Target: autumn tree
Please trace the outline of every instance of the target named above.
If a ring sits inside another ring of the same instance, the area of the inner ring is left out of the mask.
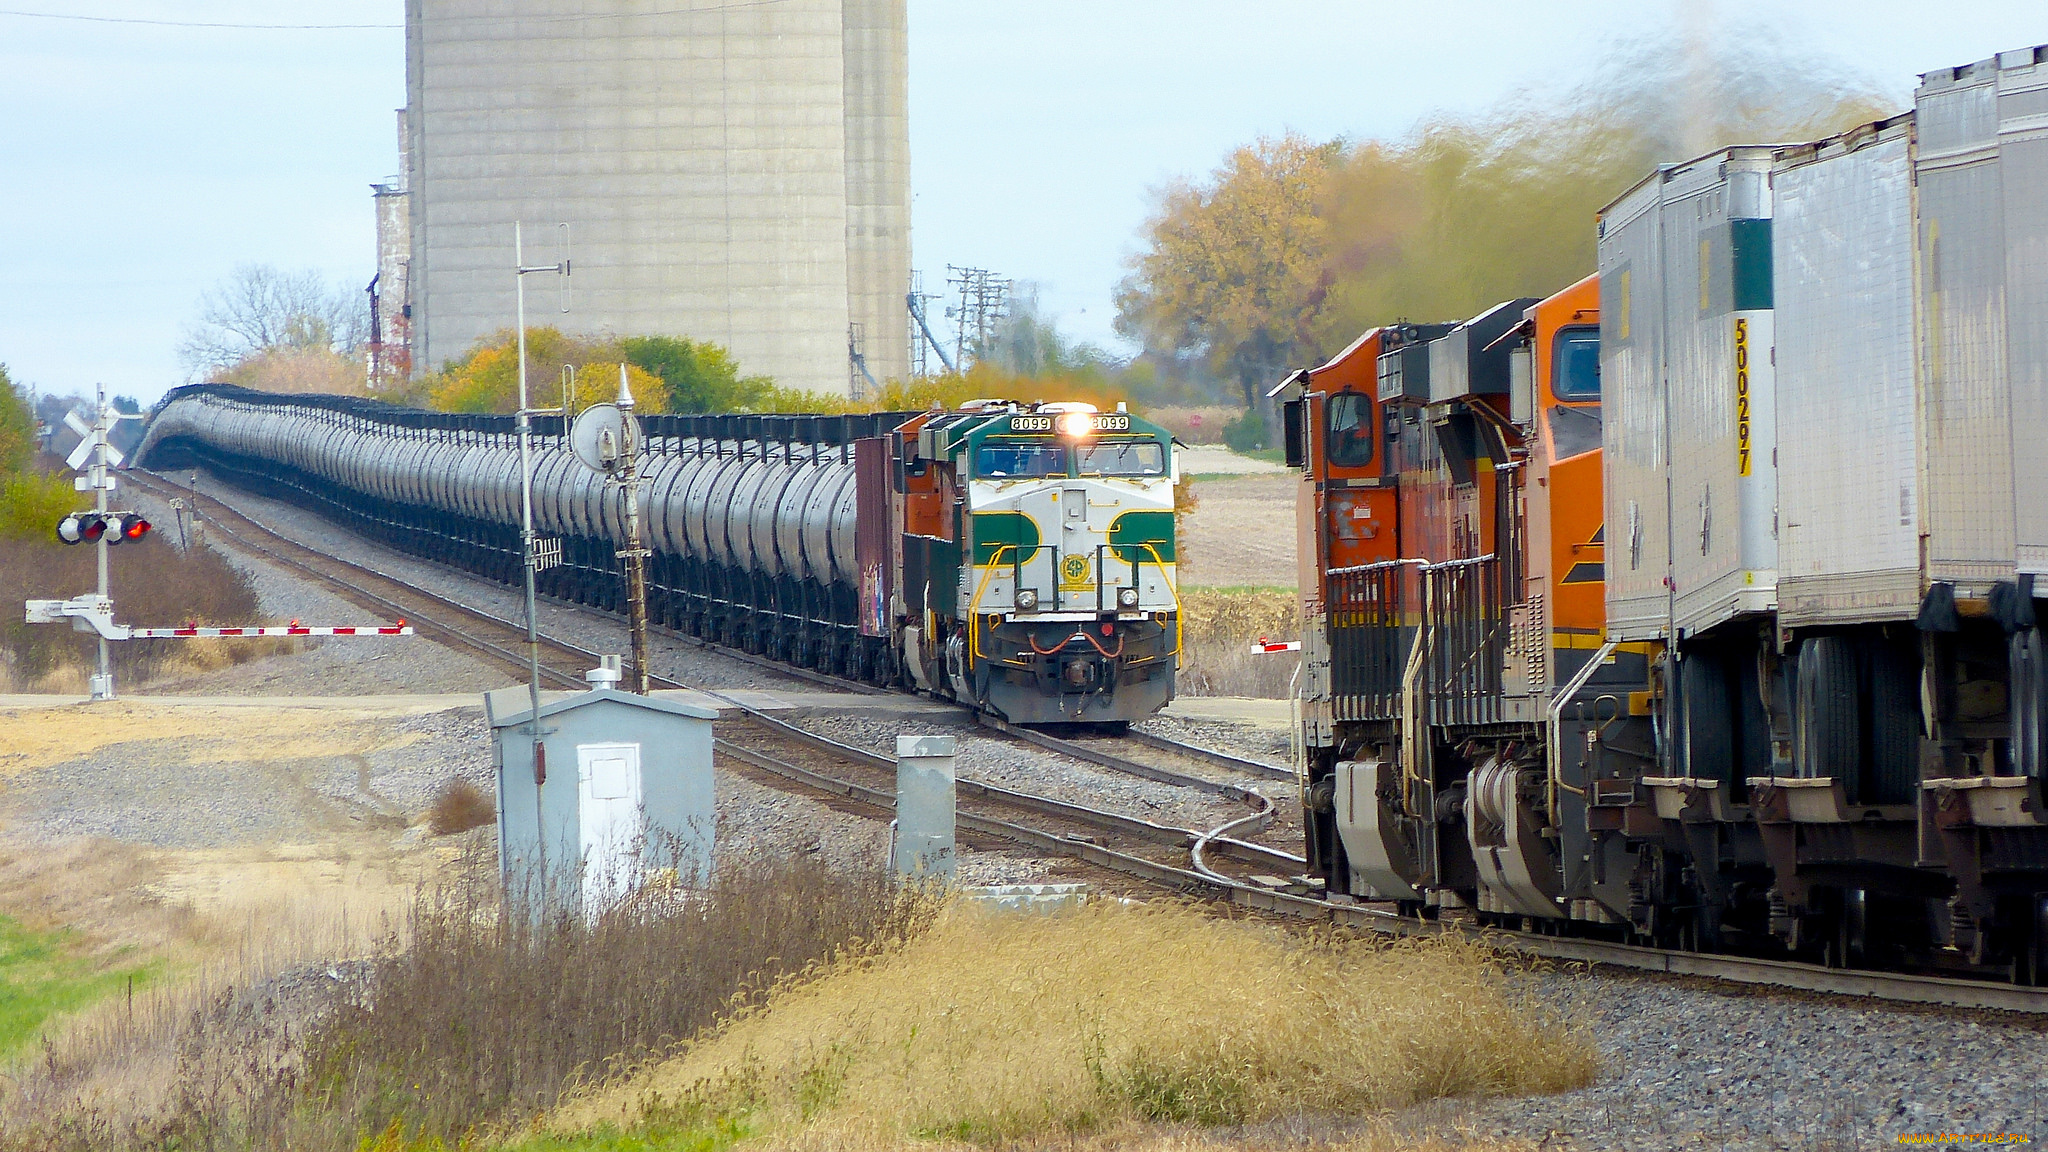
[[[1883,99],[1857,80],[1782,45],[1748,42],[1726,50],[1704,42],[1685,54],[1649,44],[1618,54],[1606,75],[1556,98],[1540,101],[1521,95],[1478,117],[1427,120],[1401,141],[1369,141],[1352,148],[1335,167],[1325,203],[1330,239],[1326,252],[1329,293],[1314,325],[1322,347],[1340,347],[1366,328],[1396,320],[1457,321],[1507,298],[1547,295],[1595,270],[1598,211],[1658,166],[1733,144],[1815,139],[1888,114]]]
[[[1254,406],[1262,383],[1312,355],[1316,322],[1327,291],[1329,228],[1323,209],[1333,165],[1343,157],[1340,143],[1315,143],[1292,134],[1242,147],[1204,181],[1175,183],[1161,194],[1159,208],[1141,232],[1144,246],[1117,292],[1117,332],[1139,340],[1150,350],[1200,361],[1210,372],[1240,388],[1248,408]]]
[[[621,363],[626,363],[627,378],[638,410],[653,413],[668,412],[668,393],[661,380],[643,368],[630,364],[618,340],[581,340],[548,326],[527,329],[527,373],[529,402],[536,407],[552,407],[560,403],[567,387],[572,407],[579,410],[617,398]],[[518,408],[518,349],[515,331],[507,329],[479,341],[460,358],[415,382],[408,397],[445,412],[510,414]]]
[[[672,337],[625,337],[618,345],[626,361],[660,380],[666,395],[666,410],[681,413],[709,413],[743,411],[760,402],[775,387],[771,378],[761,375],[741,376],[738,365],[727,349],[711,342]]]
[[[180,359],[194,378],[213,377],[266,352],[327,353],[343,357],[353,356],[368,338],[367,296],[350,288],[330,285],[314,271],[287,272],[266,264],[244,264],[201,297],[198,320],[188,327],[179,349]]]
[[[37,445],[35,435],[38,422],[28,398],[13,381],[5,364],[0,364],[0,475],[16,473],[26,469],[36,453]]]

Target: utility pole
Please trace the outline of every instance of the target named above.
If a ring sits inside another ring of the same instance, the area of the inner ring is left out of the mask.
[[[930,375],[927,349],[936,354],[948,375],[957,371],[956,362],[948,357],[945,350],[931,329],[928,316],[928,302],[939,298],[924,293],[921,273],[913,271],[906,300],[911,329],[909,334],[912,353],[911,373],[914,378],[922,378]]]
[[[960,303],[947,310],[947,318],[957,321],[954,364],[964,367],[970,353],[976,362],[988,357],[997,327],[1008,315],[1012,282],[995,276],[986,269],[949,266],[948,284],[959,289]]]

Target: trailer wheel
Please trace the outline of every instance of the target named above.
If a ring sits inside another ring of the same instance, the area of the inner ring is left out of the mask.
[[[1922,729],[1917,661],[1885,638],[1877,638],[1870,647],[1868,702],[1870,762],[1868,775],[1858,801],[1869,804],[1900,805],[1914,803],[1919,781],[1919,748]]]
[[[1685,653],[1679,665],[1680,746],[1684,758],[1683,775],[1726,782],[1735,778],[1735,742],[1734,717],[1725,665],[1716,653]]]
[[[1860,684],[1855,653],[1846,637],[1820,635],[1804,642],[1798,659],[1794,733],[1795,774],[1804,778],[1834,778],[1842,781],[1853,802],[1861,802],[1856,794],[1861,760],[1861,730],[1858,702]]]

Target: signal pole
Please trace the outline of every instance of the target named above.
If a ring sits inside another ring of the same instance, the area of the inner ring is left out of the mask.
[[[527,369],[527,341],[524,298],[524,277],[530,273],[551,272],[566,279],[572,272],[568,256],[554,265],[526,267],[523,257],[523,225],[515,220],[515,242],[518,406],[516,420],[521,476],[522,517],[521,530],[524,577],[524,592],[530,679],[529,684],[534,734],[539,734],[539,676],[536,593],[536,560],[533,518],[531,418],[536,411],[530,408]],[[562,311],[567,312],[566,298]]]
[[[69,467],[85,470],[86,475],[74,478],[74,491],[92,490],[95,495],[94,514],[102,524],[108,519],[108,493],[116,486],[111,470],[122,462],[123,456],[110,442],[111,429],[122,419],[142,419],[139,414],[117,413],[107,403],[104,384],[97,386],[93,422],[88,426],[73,413],[66,414],[63,422],[82,438],[67,460]],[[89,678],[90,698],[96,701],[113,699],[114,689],[108,638],[103,632],[98,639],[97,672]],[[97,602],[101,611],[110,614],[108,538],[103,531],[96,540]]]
[[[97,442],[94,451],[94,458],[87,478],[95,492],[95,512],[103,518],[108,511],[108,491],[113,485],[108,469],[107,408],[104,385],[97,386],[94,429]],[[100,635],[97,639],[97,674],[90,681],[90,695],[93,700],[111,700],[114,695],[109,643],[106,637]],[[109,542],[103,530],[96,542],[97,594],[102,601],[110,600]]]
[[[634,399],[629,388],[627,364],[620,364],[620,384],[617,404],[625,415],[625,466],[623,482],[626,510],[627,547],[621,554],[627,561],[631,639],[637,693],[644,696],[651,690],[647,648],[646,563],[649,552],[643,545],[639,504],[641,443],[633,417]]]
[[[537,560],[533,519],[533,467],[531,441],[531,417],[527,373],[527,340],[524,299],[524,277],[530,273],[551,272],[558,274],[563,291],[561,311],[567,313],[566,281],[572,270],[566,251],[561,261],[553,265],[528,267],[523,262],[523,224],[515,220],[515,260],[518,405],[516,423],[521,474],[522,519],[521,524],[526,625],[529,654],[529,691],[530,709],[528,729],[534,751],[535,814],[537,827],[538,883],[546,885],[545,828],[542,788],[545,781],[545,751],[541,740],[539,652],[537,629],[536,585]],[[568,225],[563,223],[565,246]]]

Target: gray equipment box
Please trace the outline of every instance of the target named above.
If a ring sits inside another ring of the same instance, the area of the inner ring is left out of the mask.
[[[1472,396],[1505,396],[1511,391],[1510,343],[1501,340],[1508,330],[1522,323],[1524,310],[1539,302],[1535,297],[1503,302],[1458,325],[1429,345],[1428,400],[1437,404]]]
[[[1431,398],[1430,344],[1447,333],[1454,327],[1445,323],[1390,326],[1382,330],[1382,349],[1377,364],[1377,399],[1382,403],[1426,404]]]
[[[1920,541],[1924,462],[1918,441],[1913,206],[1913,116],[1907,114],[1808,146],[1781,151],[1773,170],[1781,511],[1779,615],[1784,627],[1913,618],[1922,596]]]
[[[1601,212],[1599,258],[1601,277],[1608,632],[1621,640],[1650,640],[1706,630],[1734,618],[1776,608],[1777,549],[1770,168],[1773,148],[1752,146],[1721,150],[1686,164],[1662,168]]]
[[[508,900],[530,906],[545,901],[595,913],[626,899],[651,875],[673,867],[685,885],[699,884],[709,875],[714,847],[712,732],[715,711],[683,700],[633,695],[606,688],[573,694],[543,693],[538,737],[532,733],[529,689],[518,687],[491,691],[484,697],[495,746],[500,869]]]

